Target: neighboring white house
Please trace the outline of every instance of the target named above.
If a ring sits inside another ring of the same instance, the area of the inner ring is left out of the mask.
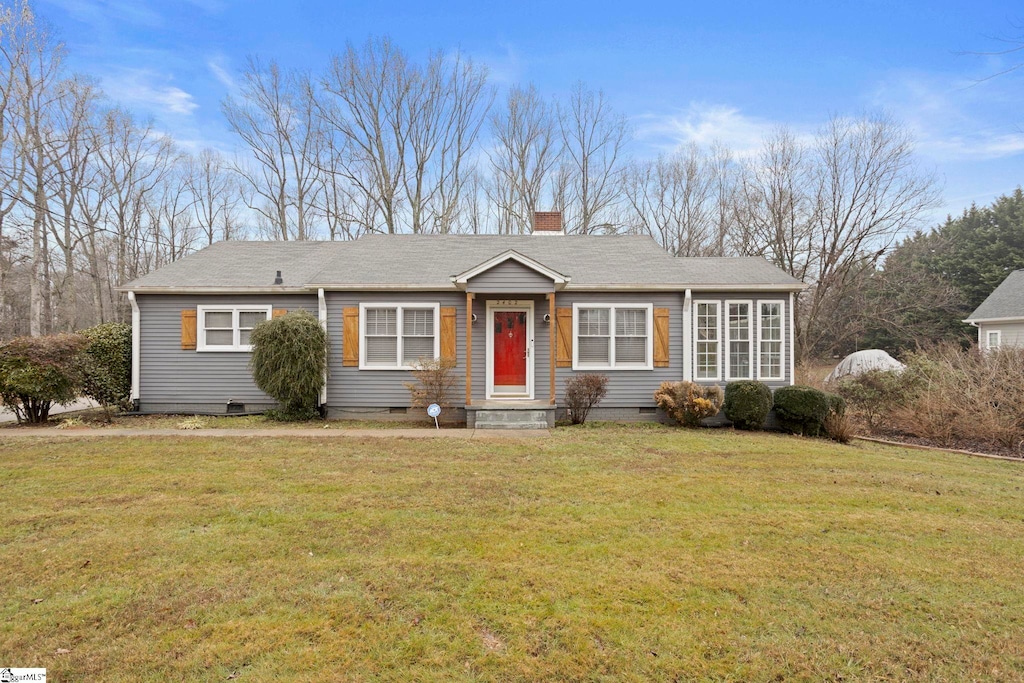
[[[978,344],[981,349],[994,349],[1003,346],[1015,346],[1024,347],[1024,269],[1019,269],[1010,273],[1007,277],[964,322],[974,325],[978,328]]]

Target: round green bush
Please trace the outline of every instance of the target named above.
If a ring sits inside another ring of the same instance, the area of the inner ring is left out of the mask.
[[[251,333],[252,355],[249,364],[257,387],[279,402],[281,407],[278,415],[286,419],[308,419],[315,416],[319,394],[326,380],[328,340],[326,333],[319,321],[306,311],[291,313],[257,324]]]
[[[737,381],[726,384],[723,408],[726,417],[731,421],[736,428],[746,430],[757,430],[762,429],[773,404],[772,392],[768,386],[760,382],[754,381]]]
[[[795,385],[777,389],[774,394],[774,408],[780,427],[787,432],[809,436],[819,436],[822,432],[824,422],[830,411],[830,399],[824,392],[811,387]]]
[[[103,406],[107,412],[111,407],[128,408],[131,389],[132,335],[131,325],[124,323],[104,323],[79,332],[86,340],[86,345],[82,352],[83,392]]]

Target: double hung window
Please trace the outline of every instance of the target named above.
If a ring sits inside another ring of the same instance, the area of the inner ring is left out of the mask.
[[[257,324],[271,318],[271,306],[239,307],[197,306],[198,330],[197,351],[231,351],[246,352],[251,351],[250,337],[252,330]]]
[[[362,337],[360,367],[368,369],[411,369],[420,358],[434,359],[439,356],[438,319],[440,307],[436,304],[361,304]]]
[[[652,369],[652,327],[653,305],[634,305],[574,304],[575,335],[576,339],[574,369]]]

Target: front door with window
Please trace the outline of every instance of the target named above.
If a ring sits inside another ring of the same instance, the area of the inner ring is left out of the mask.
[[[532,391],[529,365],[531,328],[530,309],[526,307],[509,307],[493,307],[489,312],[489,373],[490,395],[495,397],[530,398]]]

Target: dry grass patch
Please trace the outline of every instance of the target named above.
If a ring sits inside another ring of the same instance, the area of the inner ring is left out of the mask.
[[[544,441],[246,439],[154,438],[117,441],[0,441],[2,603],[0,649],[17,666],[47,666],[54,679],[150,680],[453,680],[949,679],[1022,678],[1024,593],[1018,589],[1024,554],[1024,472],[1019,465],[866,445],[848,446],[767,434],[602,427],[560,430]]]

